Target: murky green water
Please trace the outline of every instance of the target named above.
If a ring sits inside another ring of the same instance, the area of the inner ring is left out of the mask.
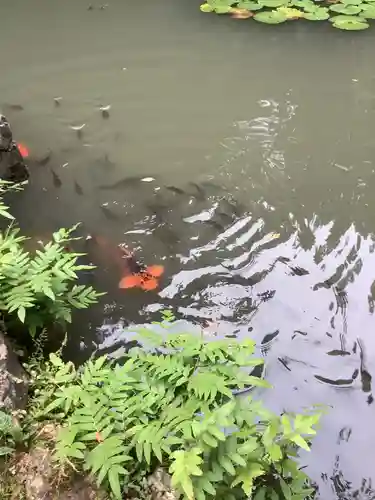
[[[375,452],[374,412],[371,379],[375,357],[374,325],[375,273],[374,159],[375,153],[375,75],[372,64],[375,29],[359,34],[340,33],[324,24],[291,23],[276,28],[200,14],[197,3],[167,0],[135,2],[111,0],[107,8],[77,0],[14,0],[0,3],[1,48],[0,106],[12,122],[16,138],[30,147],[31,182],[26,192],[16,198],[13,210],[29,233],[41,235],[81,220],[82,234],[97,233],[115,244],[126,241],[148,263],[163,263],[166,269],[159,292],[119,291],[117,268],[103,257],[95,277],[96,286],[109,292],[101,304],[82,319],[86,321],[72,332],[69,348],[76,360],[95,349],[123,344],[122,325],[156,318],[159,307],[170,306],[187,318],[207,328],[209,334],[249,336],[257,340],[266,359],[268,376],[276,388],[265,397],[275,409],[294,409],[317,402],[331,405],[311,455],[302,457],[319,486],[321,500],[375,498],[371,485]],[[152,182],[129,182],[112,190],[103,187],[134,176],[155,178]],[[108,118],[103,117],[99,106],[111,105]],[[80,139],[71,127],[85,124]],[[14,103],[24,106],[23,112],[12,109]]]

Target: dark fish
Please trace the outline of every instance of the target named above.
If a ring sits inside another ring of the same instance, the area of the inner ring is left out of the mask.
[[[108,220],[119,220],[119,216],[110,210],[110,209],[105,206],[101,205],[100,208],[103,213]]]
[[[116,166],[116,164],[110,160],[108,154],[106,154],[105,153],[104,158],[99,158],[95,160],[94,161],[95,166],[105,169],[106,171],[111,170],[113,170]]]
[[[229,223],[233,221],[233,214],[232,216],[224,212],[218,211],[217,214],[219,217],[225,220],[224,222]]]
[[[226,189],[222,186],[220,186],[210,181],[204,181],[199,184],[204,188],[208,189],[212,189],[216,191],[226,191]]]
[[[329,355],[334,356],[343,356],[350,355],[350,352],[342,350],[332,350],[326,353]]]
[[[111,105],[105,105],[107,106],[102,106],[99,108],[101,112],[102,116],[104,119],[108,119],[110,117],[110,113],[109,112],[111,108]]]
[[[48,151],[46,154],[39,159],[36,160],[36,161],[39,165],[44,166],[48,164],[52,156],[52,151]]]
[[[201,201],[203,201],[207,199],[206,194],[203,188],[196,183],[192,182],[189,182],[190,185],[193,186],[196,192],[196,193],[192,195],[197,199]]]
[[[51,170],[50,168],[53,179],[53,184],[55,188],[60,188],[62,186],[62,182],[60,178],[52,168]]]
[[[211,226],[215,229],[219,231],[219,232],[223,232],[225,230],[225,226],[221,223],[215,220],[211,219],[204,221],[201,222],[204,224]]]
[[[4,105],[4,108],[8,109],[12,111],[23,111],[24,109],[24,107],[22,105],[18,104],[8,104],[8,103]]]
[[[166,190],[167,189],[172,192],[176,194],[182,195],[186,195],[187,193],[183,190],[182,189],[175,186],[166,186]]]
[[[227,205],[229,212],[233,214],[238,217],[242,216],[245,211],[246,211],[243,205],[241,204],[237,201],[231,198],[229,199],[223,198],[222,202]]]
[[[131,186],[133,186],[141,182],[141,177],[139,177],[133,176],[135,177],[130,177],[122,179],[112,184],[99,186],[100,189],[104,190],[108,190],[126,187]]]
[[[82,188],[75,180],[74,185],[75,192],[79,195],[83,195],[84,193]]]

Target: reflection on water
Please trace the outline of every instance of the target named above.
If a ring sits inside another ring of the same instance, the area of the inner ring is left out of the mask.
[[[373,499],[374,455],[373,395],[375,279],[374,165],[375,83],[371,64],[375,30],[354,36],[317,26],[293,23],[270,30],[266,26],[201,15],[195,3],[145,0],[142,4],[112,0],[105,10],[93,1],[93,9],[75,0],[34,0],[26,6],[23,0],[0,3],[2,48],[11,46],[11,56],[1,58],[0,107],[10,118],[17,138],[30,148],[31,181],[26,191],[14,198],[13,211],[25,231],[43,238],[58,227],[82,221],[81,235],[98,234],[113,246],[125,242],[144,263],[165,265],[159,291],[118,290],[119,270],[107,254],[89,256],[99,266],[95,273],[83,277],[109,293],[96,308],[78,315],[70,336],[67,354],[79,361],[98,349],[110,352],[122,347],[129,336],[123,327],[160,318],[159,310],[167,306],[210,336],[253,337],[266,360],[267,374],[276,390],[264,393],[267,404],[279,411],[319,403],[330,406],[311,453],[301,456],[319,487],[321,500]]]
[[[293,410],[317,403],[327,404],[329,411],[323,420],[323,426],[314,443],[314,454],[303,456],[320,488],[321,498],[373,498],[371,483],[361,477],[372,478],[373,438],[373,397],[372,382],[375,345],[372,339],[375,290],[375,240],[373,236],[360,234],[353,223],[343,231],[337,230],[335,222],[321,223],[317,215],[300,223],[292,213],[283,225],[281,234],[269,231],[264,218],[247,213],[235,215],[220,228],[215,225],[212,236],[207,229],[207,222],[215,219],[228,204],[225,195],[206,201],[206,209],[197,206],[195,213],[183,218],[186,227],[185,252],[176,255],[176,271],[170,274],[158,296],[146,297],[138,322],[158,319],[158,309],[172,306],[184,318],[200,326],[210,336],[249,337],[255,338],[266,361],[267,375],[276,390],[264,395],[268,404],[276,410]],[[132,338],[125,330],[129,309],[123,300],[122,306],[114,305],[98,333],[100,350],[116,349]],[[158,228],[150,232],[155,239]],[[362,458],[353,462],[353,456]],[[119,315],[124,317],[118,324]],[[133,301],[130,295],[125,300]],[[166,262],[173,265],[173,259]]]

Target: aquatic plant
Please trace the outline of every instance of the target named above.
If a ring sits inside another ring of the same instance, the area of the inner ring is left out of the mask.
[[[258,398],[252,398],[252,389],[270,387],[265,380],[251,374],[253,368],[263,364],[263,359],[254,357],[254,343],[250,340],[239,342],[228,340],[206,342],[202,337],[189,333],[170,333],[169,328],[173,315],[160,324],[163,328],[161,334],[144,328],[139,331],[140,338],[148,347],[133,347],[121,364],[115,364],[104,357],[88,361],[78,371],[72,363],[64,363],[57,355],[51,355],[50,361],[34,382],[38,388],[32,418],[51,419],[62,424],[57,439],[55,456],[61,466],[71,465],[78,471],[90,471],[101,485],[107,488],[115,499],[144,497],[145,478],[161,466],[171,474],[172,485],[183,498],[189,500],[221,499],[232,500],[271,500],[305,499],[314,491],[309,485],[308,477],[300,468],[296,460],[299,448],[309,450],[308,437],[313,436],[320,416],[318,412],[276,415],[265,408]]]
[[[73,238],[72,234],[77,226],[70,229],[61,229],[52,235],[52,240],[46,244],[40,243],[40,249],[31,254],[25,250],[24,245],[27,238],[21,235],[8,208],[5,204],[1,195],[8,190],[18,190],[23,187],[0,180],[0,216],[12,220],[7,228],[0,232],[0,308],[3,319],[8,322],[18,321],[25,324],[32,337],[45,326],[71,321],[71,310],[75,308],[80,309],[85,308],[96,301],[99,295],[93,288],[76,284],[78,277],[76,272],[93,268],[90,266],[77,264],[77,259],[83,254],[67,251],[66,246]]]
[[[245,19],[252,18],[256,21],[267,24],[280,24],[292,20],[303,19],[309,21],[320,21],[329,20],[333,27],[343,30],[350,31],[356,31],[366,29],[370,26],[368,19],[375,19],[375,0],[268,0],[246,1],[224,0],[209,0],[200,6],[201,11],[207,13],[230,14],[233,18],[240,19]]]

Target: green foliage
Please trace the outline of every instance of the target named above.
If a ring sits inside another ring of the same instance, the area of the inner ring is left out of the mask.
[[[63,323],[71,321],[71,308],[85,308],[96,301],[99,294],[95,292],[93,288],[74,284],[77,279],[77,272],[91,268],[91,266],[79,265],[76,260],[83,254],[66,251],[66,244],[75,238],[71,236],[77,225],[68,230],[62,229],[52,235],[52,241],[46,244],[40,244],[40,249],[32,255],[24,249],[24,244],[27,239],[20,234],[18,229],[11,223],[6,230],[0,233],[0,310],[6,319],[16,319],[26,324],[32,336],[44,326],[57,322]],[[4,181],[0,181],[0,216],[12,218],[2,200],[1,194],[10,189],[17,190],[20,185],[11,185]]]
[[[278,24],[287,21],[287,17],[282,13],[280,13],[275,10],[273,11],[265,11],[255,14],[254,19],[257,21],[268,24]]]
[[[56,459],[60,462],[69,463],[77,469],[90,471],[101,485],[105,485],[117,500],[128,493],[127,484],[142,484],[142,479],[160,465],[170,471],[174,488],[187,500],[223,499],[238,500],[248,499],[297,500],[306,498],[313,490],[308,487],[308,479],[295,460],[299,448],[309,449],[308,438],[314,435],[320,414],[312,412],[297,415],[285,414],[280,417],[267,410],[253,395],[253,388],[270,386],[265,380],[251,375],[253,368],[263,364],[263,359],[254,357],[254,343],[250,340],[239,343],[228,340],[206,342],[200,337],[188,333],[172,334],[169,329],[173,315],[168,312],[160,334],[148,329],[140,329],[139,334],[148,347],[133,347],[122,365],[111,362],[105,357],[89,361],[77,371],[72,363],[63,363],[58,356],[52,355],[46,368],[35,381],[37,393],[35,418],[49,418],[60,421],[62,425],[56,444]]]
[[[23,438],[23,434],[20,426],[16,420],[8,413],[0,409],[0,457],[11,455],[14,451],[17,444],[21,442]]]
[[[202,12],[209,13],[213,12],[223,14],[232,14],[232,18],[243,19],[252,18],[256,21],[267,24],[279,24],[290,20],[303,19],[309,21],[319,21],[330,20],[333,27],[343,30],[350,31],[356,31],[366,29],[370,26],[368,22],[369,19],[375,19],[375,0],[262,0],[252,1],[224,0],[209,0],[200,7]],[[298,10],[294,9],[296,6]]]

